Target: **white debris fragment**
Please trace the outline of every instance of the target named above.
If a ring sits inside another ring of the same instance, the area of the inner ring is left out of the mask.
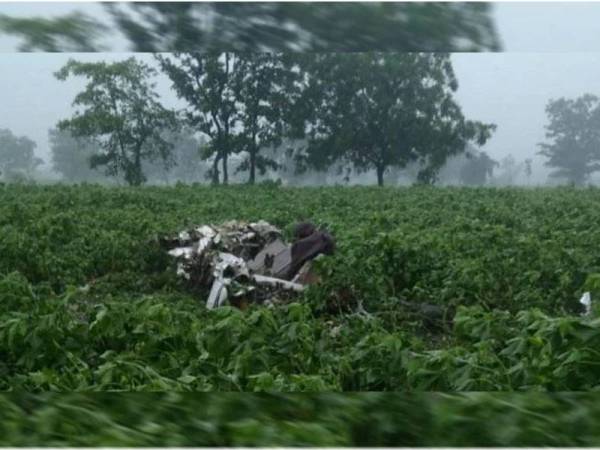
[[[251,277],[258,284],[269,285],[269,286],[282,288],[299,292],[303,291],[306,287],[306,286],[296,283],[278,278],[256,274]]]
[[[582,296],[579,301],[585,308],[585,310],[583,314],[582,312],[582,316],[589,316],[591,313],[591,296],[590,292],[585,292]]]
[[[340,325],[333,327],[330,332],[330,336],[333,338],[337,338],[340,334],[342,330],[342,326]]]
[[[190,280],[190,275],[184,267],[183,264],[179,263],[177,266],[177,269],[176,274],[179,276],[181,276],[188,280]]]
[[[196,253],[200,255],[201,254],[210,246],[211,242],[213,242],[213,238],[209,237],[202,237],[198,242]]]
[[[262,235],[272,234],[276,234],[281,235],[281,230],[275,227],[264,220],[259,221],[254,223],[250,223],[248,226],[257,232]]]
[[[256,233],[252,232],[248,232],[241,236],[240,239],[242,241],[248,240],[254,238],[256,235]]]
[[[228,291],[227,287],[231,284],[232,280],[242,275],[249,276],[248,269],[244,260],[228,253],[220,252],[217,256],[213,274],[214,279],[207,302],[207,308],[212,309],[223,305],[226,301],[228,297]],[[230,276],[224,276],[227,270]]]
[[[248,270],[245,261],[241,258],[239,258],[229,253],[219,252],[217,259],[217,263],[215,267],[214,276],[217,277],[223,276],[226,269],[231,268],[234,275],[238,276],[242,274],[249,276]]]
[[[193,247],[178,247],[169,251],[168,254],[175,257],[182,257],[188,258],[192,256],[193,252]]]
[[[203,225],[178,233],[177,238],[166,241],[174,247],[167,253],[177,259],[177,275],[191,282],[195,285],[212,286],[205,306],[209,309],[220,307],[230,302],[235,305],[235,300],[249,293],[267,304],[274,304],[277,300],[278,291],[302,292],[305,288],[303,284],[262,274],[264,264],[252,264],[257,254],[264,250],[265,246],[273,246],[277,238],[289,253],[289,248],[283,243],[281,230],[262,220],[254,223],[230,221],[220,226]]]
[[[202,236],[210,238],[215,236],[217,234],[215,230],[211,227],[207,225],[204,225],[197,228],[196,227],[196,231]]]
[[[224,282],[221,278],[216,278],[213,283],[211,289],[208,300],[206,305],[208,309],[212,309],[223,305],[227,299],[227,289]]]

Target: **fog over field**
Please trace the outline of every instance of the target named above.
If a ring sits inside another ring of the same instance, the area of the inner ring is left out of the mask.
[[[518,161],[533,158],[533,174],[530,181],[544,184],[549,170],[543,166],[544,159],[538,155],[537,144],[544,139],[545,107],[549,100],[562,97],[575,98],[585,93],[600,94],[600,44],[597,39],[596,23],[600,23],[600,4],[568,3],[499,3],[494,5],[494,19],[505,53],[465,53],[453,54],[452,59],[459,84],[456,97],[467,118],[497,124],[497,129],[490,140],[481,148],[498,162],[510,154]],[[131,53],[56,54],[42,53],[13,53],[17,39],[0,35],[0,73],[0,128],[7,128],[17,135],[26,135],[37,143],[36,155],[48,161],[50,156],[48,145],[48,130],[60,120],[72,114],[71,101],[84,85],[83,80],[70,78],[66,83],[59,81],[52,75],[71,58],[86,61],[116,61],[130,57]],[[59,15],[73,10],[72,4],[28,4],[0,3],[0,13],[25,16],[34,14]],[[165,106],[175,108],[183,105],[170,89],[171,82],[162,73],[157,79],[157,87]],[[108,42],[111,49],[127,50],[127,41],[122,37],[115,35]],[[81,10],[102,16],[106,12],[97,4],[76,5]],[[153,65],[157,65],[151,54],[137,54],[136,57]]]

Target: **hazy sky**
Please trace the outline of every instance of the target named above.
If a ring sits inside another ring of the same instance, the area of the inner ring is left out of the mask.
[[[545,118],[544,107],[550,98],[578,96],[586,92],[600,94],[600,3],[497,3],[493,14],[506,53],[454,54],[453,59],[459,83],[457,97],[467,117],[497,124],[498,129],[491,141],[484,148],[493,157],[498,159],[510,154],[519,159],[533,156],[537,150],[536,144],[543,139]],[[62,118],[68,117],[71,111],[70,104],[83,83],[75,80],[60,82],[52,76],[70,57],[91,61],[102,59],[121,60],[130,55],[123,53],[97,54],[49,54],[35,53],[25,54],[13,53],[15,40],[4,37],[0,37],[0,60],[0,128],[9,128],[16,134],[29,136],[38,142],[38,155],[47,159],[47,130]],[[62,14],[73,9],[72,4],[22,4],[0,3],[0,13],[19,14]],[[170,83],[162,76],[157,83],[166,105],[176,105],[177,101],[169,90]],[[99,14],[104,12],[95,4],[78,4],[77,9],[91,8]],[[118,39],[113,48],[126,49],[124,40]],[[143,59],[152,62],[151,55],[137,55]],[[541,166],[536,157],[536,166]]]

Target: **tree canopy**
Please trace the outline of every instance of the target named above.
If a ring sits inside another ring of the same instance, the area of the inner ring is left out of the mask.
[[[174,181],[186,183],[204,182],[209,171],[206,162],[201,159],[206,142],[202,136],[198,139],[193,131],[184,127],[180,130],[166,132],[164,135],[165,140],[172,144],[171,157],[167,162],[159,160],[155,161],[146,161],[143,165],[143,170],[149,182],[169,184]]]
[[[549,123],[546,126],[546,137],[549,142],[539,144],[541,149],[539,153],[547,158],[545,165],[556,169],[550,176],[566,179],[576,185],[581,185],[588,179],[590,175],[600,169],[600,99],[590,94],[586,94],[576,99],[566,99],[562,98],[549,101],[546,108]]]
[[[302,76],[292,68],[284,56],[265,53],[240,53],[238,57],[237,65],[235,69],[235,96],[237,107],[237,125],[241,130],[239,142],[239,150],[246,153],[247,157],[237,170],[249,172],[249,183],[254,184],[257,168],[263,175],[267,168],[278,169],[277,161],[260,151],[268,148],[272,148],[280,145],[287,133],[286,121],[291,110],[291,106],[300,93],[295,82]]]
[[[90,158],[92,168],[99,166],[105,166],[107,175],[118,175],[122,173],[127,183],[131,185],[140,185],[146,180],[142,170],[142,160],[147,159],[152,160],[159,157],[166,161],[169,157],[172,145],[164,139],[163,132],[176,127],[175,114],[162,106],[158,100],[158,94],[154,93],[151,77],[157,73],[154,69],[134,58],[130,58],[124,61],[112,63],[101,62],[95,63],[84,63],[71,60],[55,74],[59,80],[65,80],[70,76],[81,76],[89,80],[84,90],[75,97],[73,104],[77,109],[73,117],[59,122],[58,128],[63,131],[69,131],[72,136],[78,138],[85,138],[95,143],[101,151]]]
[[[492,177],[494,168],[500,164],[491,158],[486,152],[481,152],[477,154],[467,154],[467,161],[461,168],[459,176],[463,184],[475,186],[484,185],[489,178]]]
[[[391,167],[403,168],[412,162],[419,162],[422,167],[418,176],[420,181],[429,183],[435,181],[436,174],[450,155],[463,152],[469,142],[483,146],[496,126],[467,120],[452,95],[458,86],[448,54],[431,53],[339,53],[335,54],[312,54],[299,56],[298,61],[308,74],[303,97],[295,111],[295,132],[304,131],[308,139],[304,161],[307,166],[321,169],[341,160],[349,163],[359,171],[376,170],[379,185],[383,184],[384,172]]]
[[[37,145],[34,141],[25,136],[15,136],[9,129],[0,129],[0,175],[7,176],[20,171],[27,176],[31,175],[34,169],[42,164],[43,160],[35,156],[34,151]]]
[[[84,138],[77,139],[71,136],[69,132],[56,129],[50,129],[48,133],[52,162],[52,166],[54,171],[60,174],[65,181],[73,182],[94,181],[98,180],[101,175],[98,171],[91,169],[91,158],[98,153],[99,149],[90,141]]]
[[[257,169],[263,175],[267,168],[277,168],[276,161],[260,150],[279,145],[286,133],[285,122],[290,106],[298,92],[293,80],[301,75],[291,69],[286,58],[280,55],[265,53],[177,53],[170,57],[162,55],[157,56],[162,68],[172,81],[173,88],[179,97],[188,102],[185,114],[189,126],[209,137],[209,142],[204,157],[211,158],[213,166],[211,172],[213,183],[219,183],[219,160],[221,164],[223,184],[229,181],[228,160],[232,153],[244,153],[246,157],[236,170],[249,172],[248,182],[255,183]]]
[[[501,186],[513,185],[518,179],[521,174],[526,170],[526,161],[518,161],[513,155],[509,154],[500,160],[498,167],[499,168],[498,172],[494,177],[493,184]]]
[[[235,126],[237,119],[234,70],[237,57],[234,53],[215,54],[207,53],[176,53],[171,57],[156,55],[163,70],[172,81],[172,86],[178,97],[185,100],[188,105],[184,112],[189,126],[206,135],[210,138],[210,142],[206,149],[205,158],[212,157],[213,165],[211,172],[211,178],[214,185],[220,182],[218,164],[222,161],[222,180],[223,184],[228,184],[228,158],[235,149],[239,134]]]

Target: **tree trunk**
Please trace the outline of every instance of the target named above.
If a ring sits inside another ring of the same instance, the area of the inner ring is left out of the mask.
[[[143,181],[141,165],[141,157],[139,152],[136,152],[133,161],[128,160],[124,162],[125,166],[125,181],[131,186],[140,186]]]
[[[250,166],[249,171],[250,169],[248,184],[252,185],[255,184],[255,178],[256,158],[256,152],[254,149],[250,151]]]
[[[136,182],[136,186],[138,186],[142,184],[143,180],[142,168],[141,163],[141,150],[137,150],[135,154],[135,168]]]
[[[377,165],[376,169],[377,173],[377,178],[378,186],[383,186],[384,184],[384,179],[383,174],[384,176],[385,166],[382,164],[378,165]]]
[[[227,157],[228,157],[227,152],[224,152],[222,156],[222,160],[223,180],[223,185],[227,185],[228,183],[228,176]]]
[[[219,159],[217,155],[215,153],[215,158],[213,162],[213,164],[211,176],[211,182],[214,186],[219,184],[219,174],[218,165]]]

